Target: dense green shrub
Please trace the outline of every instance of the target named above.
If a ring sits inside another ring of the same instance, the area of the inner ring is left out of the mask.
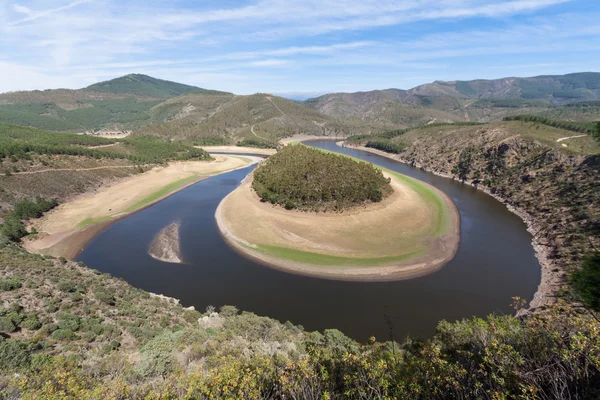
[[[215,136],[206,136],[208,137],[193,138],[195,139],[191,140],[192,145],[197,146],[215,146],[226,145],[231,144],[229,140],[223,137]]]
[[[595,129],[593,123],[583,122],[561,121],[539,116],[524,114],[526,115],[517,115],[504,117],[503,121],[519,121],[539,123],[545,125],[553,127],[567,130],[575,132],[592,134],[593,136]]]
[[[71,330],[67,329],[58,329],[54,331],[53,330],[51,337],[56,340],[71,340],[76,338],[77,337],[75,333]]]
[[[23,342],[18,340],[7,340],[0,337],[0,370],[4,372],[19,370],[28,366],[31,360],[27,345]]]
[[[16,278],[10,278],[6,279],[0,280],[0,290],[7,291],[18,289],[22,287],[22,284],[20,280]]]
[[[10,317],[6,316],[2,316],[1,318],[0,316],[0,331],[3,332],[14,332],[18,329],[17,328],[13,321]]]
[[[35,202],[26,199],[20,201],[15,204],[13,210],[6,215],[4,223],[0,227],[0,234],[12,241],[17,241],[28,234],[28,233],[22,220],[27,220],[31,218],[38,218],[42,216],[44,212],[48,211],[57,206],[58,204],[56,200],[47,200],[37,195]]]
[[[580,270],[576,271],[572,276],[572,285],[576,293],[587,306],[596,311],[600,311],[600,253],[595,253],[595,254],[585,259]]]
[[[24,224],[20,220],[13,216],[8,215],[5,219],[3,224],[0,227],[0,233],[11,241],[17,241],[28,234]]]
[[[41,322],[40,322],[36,313],[32,312],[27,315],[25,319],[21,322],[20,327],[30,330],[37,330],[41,328],[42,326]]]
[[[59,312],[57,315],[59,329],[74,331],[79,330],[80,321],[79,317],[76,316],[71,313],[67,312]]]
[[[369,163],[355,161],[348,157],[327,153],[301,145],[287,146],[276,154],[270,157],[260,166],[255,171],[252,187],[263,201],[281,205],[288,209],[297,208],[303,210],[340,210],[368,202],[380,202],[384,196],[391,192],[388,179],[383,176],[382,172]]]
[[[58,282],[56,286],[58,290],[65,292],[75,292],[77,288],[77,284],[74,282],[70,280],[62,280]]]
[[[46,212],[56,207],[59,203],[54,199],[48,200],[41,197],[37,195],[35,202],[26,199],[18,202],[13,206],[12,215],[17,218],[21,220],[26,220],[32,218],[38,218],[42,216],[44,212]]]
[[[277,147],[276,143],[261,139],[255,138],[246,138],[236,143],[237,146],[244,147],[254,147],[259,148],[274,149]]]
[[[390,153],[399,154],[404,150],[404,146],[402,144],[391,142],[390,140],[380,139],[376,139],[374,140],[370,140],[366,143],[366,147],[372,148],[384,151]]]

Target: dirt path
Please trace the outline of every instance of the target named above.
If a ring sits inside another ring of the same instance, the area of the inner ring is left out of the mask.
[[[585,135],[580,135],[565,137],[557,139],[556,142],[560,142],[571,139],[579,138],[589,136],[584,134]]]
[[[84,171],[99,170],[106,169],[129,168],[134,168],[137,166],[100,166],[102,167],[80,168],[74,168],[52,169],[47,169],[35,171],[31,171],[17,172],[12,173],[12,175],[30,175],[34,174],[51,172],[78,171]]]
[[[111,147],[116,145],[120,143],[118,142],[113,143],[104,145],[90,146],[86,147],[89,149],[95,149]]]
[[[95,192],[83,194],[72,201],[62,204],[40,219],[32,221],[40,236],[38,240],[25,242],[25,247],[32,252],[42,252],[57,256],[73,255],[72,245],[57,246],[58,253],[50,249],[62,241],[73,242],[79,252],[83,242],[77,238],[83,231],[89,232],[89,228],[105,224],[155,203],[184,188],[210,176],[242,168],[259,161],[260,158],[251,156],[241,157],[217,155],[214,161],[198,161],[174,162],[165,167],[157,167],[144,173],[125,178],[115,184],[102,188]],[[91,237],[99,232],[93,230]]]
[[[271,97],[266,97],[267,100],[271,102],[274,106],[282,115],[283,116],[287,115],[277,106],[275,102],[274,103]]]

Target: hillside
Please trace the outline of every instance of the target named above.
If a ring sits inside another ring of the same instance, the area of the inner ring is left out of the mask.
[[[116,180],[140,172],[145,168],[171,160],[209,159],[208,153],[180,143],[172,143],[153,137],[139,137],[120,140],[68,133],[50,132],[27,127],[0,123],[0,218],[4,217],[18,201],[34,199],[38,196],[55,199],[61,202],[78,194],[91,191]]]
[[[339,117],[355,117],[367,120],[386,121],[406,126],[415,126],[430,122],[475,121],[497,121],[508,115],[523,113],[534,114],[560,114],[563,105],[583,101],[594,101],[600,99],[600,73],[577,73],[559,76],[542,76],[527,78],[507,78],[492,80],[454,81],[447,82],[439,81],[418,86],[409,90],[392,89],[366,92],[348,93],[332,93],[304,102],[309,106],[327,115]],[[570,118],[577,119],[584,118],[571,109]]]
[[[191,92],[212,92],[197,87],[155,78],[141,74],[130,74],[125,76],[106,81],[101,82],[88,86],[83,90],[94,92],[102,92],[118,94],[127,94],[139,96],[158,98],[168,98]]]
[[[167,99],[185,93],[193,92],[210,94],[221,93],[137,74],[132,74],[123,77],[95,84],[79,90],[58,89],[54,90],[13,92],[0,94],[0,122],[4,122],[35,127],[48,130],[77,132],[106,130],[118,132],[151,123],[150,109]]]
[[[357,119],[339,119],[327,116],[296,102],[267,94],[257,94],[245,96],[237,96],[229,94],[203,94],[191,93],[168,100],[150,109],[152,123],[134,131],[134,135],[153,135],[172,138],[193,140],[202,145],[208,140],[226,143],[234,143],[245,138],[269,142],[274,142],[278,139],[296,134],[302,134],[318,136],[346,136],[357,132],[368,133],[381,131],[393,125],[371,121],[364,122]]]

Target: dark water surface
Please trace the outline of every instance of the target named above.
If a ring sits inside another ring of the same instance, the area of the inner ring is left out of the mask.
[[[238,255],[220,237],[214,218],[217,205],[255,167],[250,167],[204,180],[177,193],[155,205],[116,223],[95,238],[78,258],[91,267],[124,279],[134,286],[180,299],[185,306],[193,305],[202,312],[209,305],[219,306],[229,304],[254,313],[302,325],[308,330],[338,329],[357,340],[364,341],[371,335],[381,340],[389,339],[389,330],[384,318],[387,314],[392,320],[396,340],[405,336],[424,337],[432,334],[439,319],[454,320],[493,313],[510,313],[511,296],[520,296],[530,301],[540,280],[540,268],[530,243],[531,239],[523,222],[493,198],[468,186],[363,151],[340,148],[330,141],[314,141],[307,144],[348,154],[425,181],[442,190],[456,203],[461,216],[461,242],[457,257],[441,270],[428,276],[405,281],[378,283],[341,282],[291,275],[257,264]],[[169,264],[152,259],[147,253],[151,241],[160,230],[175,221],[181,221],[180,235],[182,255],[187,264]]]

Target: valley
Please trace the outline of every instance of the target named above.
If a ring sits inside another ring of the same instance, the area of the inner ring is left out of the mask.
[[[596,393],[600,373],[595,273],[600,245],[600,139],[598,73],[489,80],[436,82],[411,89],[329,94],[300,103],[267,93],[238,95],[132,74],[76,90],[63,89],[0,94],[0,368],[0,398],[152,398],[253,398],[319,398],[334,392],[333,398],[491,398],[501,391],[505,398],[558,398],[553,385],[559,381],[568,389]],[[499,375],[501,383],[488,381],[490,373]]]

